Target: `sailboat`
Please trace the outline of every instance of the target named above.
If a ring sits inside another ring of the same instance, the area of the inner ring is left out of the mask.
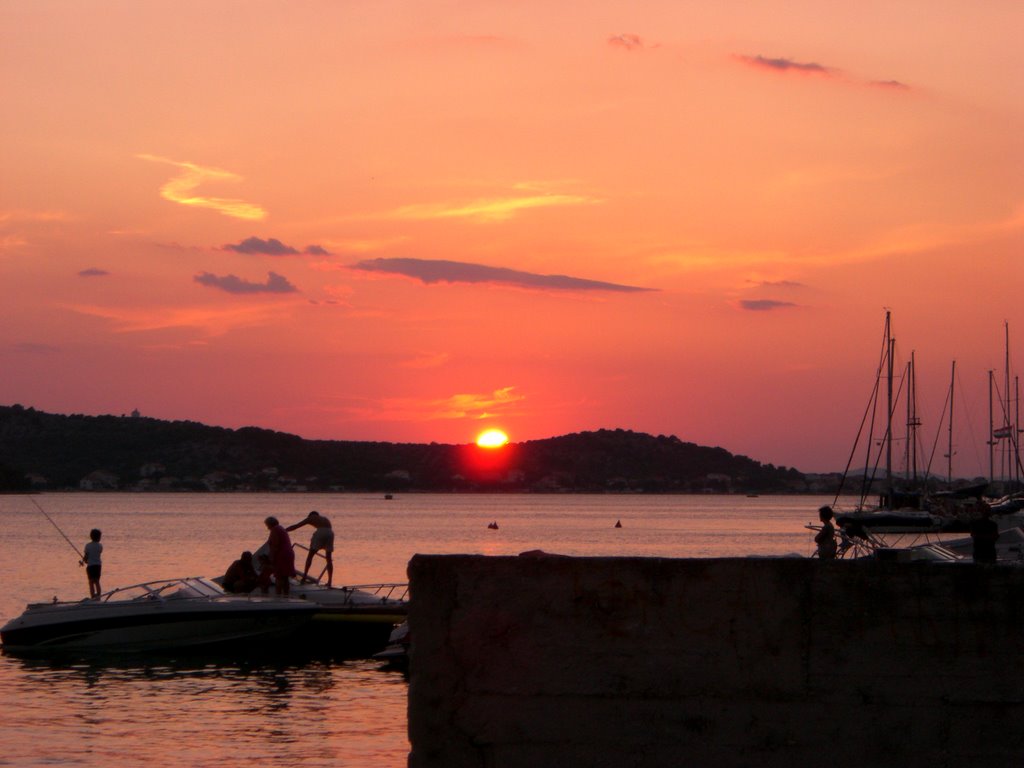
[[[835,519],[840,532],[840,553],[865,547],[872,550],[897,546],[892,537],[909,536],[918,541],[930,534],[967,532],[972,518],[978,514],[986,484],[943,490],[929,488],[930,472],[926,470],[922,478],[917,473],[917,432],[921,423],[916,411],[916,373],[913,353],[897,390],[895,375],[895,340],[892,334],[891,312],[886,310],[881,352],[873,390],[836,497],[836,503],[853,479],[851,469],[860,444],[866,444],[865,463],[854,508],[847,511],[835,510]],[[894,425],[897,403],[902,393],[906,400],[906,472],[901,482],[893,471]],[[952,387],[951,383],[949,407],[950,441],[947,457],[952,458]],[[952,483],[951,462],[947,482]],[[869,498],[877,492],[877,501],[872,503]]]

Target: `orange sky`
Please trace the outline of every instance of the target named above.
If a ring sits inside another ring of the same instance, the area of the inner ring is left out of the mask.
[[[492,2],[213,2],[4,0],[0,5],[0,317],[0,402],[64,413],[128,413],[236,427],[255,424],[312,438],[467,443],[486,427],[503,427],[514,442],[604,427],[667,434],[808,472],[843,468],[871,387],[886,306],[904,359],[917,354],[919,404],[928,447],[934,440],[954,358],[960,377],[957,472],[987,472],[988,370],[1003,368],[1004,323],[1009,323],[1012,355],[1024,340],[1024,46],[1024,7],[1017,0],[873,2]]]

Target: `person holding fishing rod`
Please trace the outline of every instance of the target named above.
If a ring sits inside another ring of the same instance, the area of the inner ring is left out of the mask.
[[[99,529],[91,529],[90,534],[90,540],[84,547],[84,553],[80,563],[85,565],[91,599],[98,599],[101,594],[100,580],[102,567],[101,556],[103,547],[100,541],[102,534]]]
[[[89,586],[90,598],[99,598],[101,594],[100,582],[102,545],[100,541],[102,535],[100,529],[93,529],[90,533],[90,542],[85,545],[84,552],[78,550],[72,541],[35,499],[29,499],[36,508],[51,524],[79,557],[79,565],[85,565]]]

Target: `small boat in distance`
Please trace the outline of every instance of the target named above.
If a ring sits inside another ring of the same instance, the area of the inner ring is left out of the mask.
[[[72,602],[30,603],[22,614],[0,628],[0,638],[5,652],[108,651],[121,653],[203,649],[227,645],[246,651],[258,650],[263,643],[288,637],[310,623],[318,609],[316,605],[300,599],[226,594],[217,584],[201,576],[154,581],[114,589],[95,598]]]

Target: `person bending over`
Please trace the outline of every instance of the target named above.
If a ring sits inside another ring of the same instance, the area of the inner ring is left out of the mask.
[[[314,528],[302,577],[302,581],[308,581],[308,574],[314,557],[318,551],[322,551],[326,560],[327,586],[332,586],[333,574],[333,563],[334,533],[330,521],[316,511],[311,511],[304,520],[286,528],[286,531],[292,531],[307,524]]]

